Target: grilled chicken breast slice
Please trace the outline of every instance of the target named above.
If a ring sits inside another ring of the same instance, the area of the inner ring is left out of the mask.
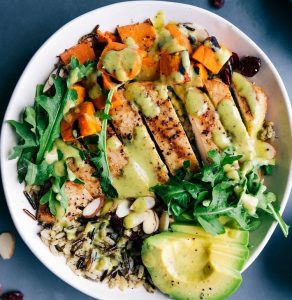
[[[242,119],[238,109],[234,101],[230,91],[228,85],[224,84],[220,79],[214,79],[205,81],[205,86],[212,101],[220,117],[220,119],[225,129],[231,137],[232,145],[234,146],[237,153],[243,155],[242,160],[251,160],[255,158],[262,160],[272,160],[275,155],[275,151],[273,147],[269,144],[258,140],[256,135],[250,135]]]
[[[175,171],[181,168],[186,160],[190,161],[191,167],[194,171],[199,169],[199,164],[186,135],[184,130],[168,97],[167,85],[157,84],[150,82],[135,82],[129,84],[126,86],[125,95],[128,100],[138,104],[139,107],[147,125],[153,136],[171,173],[175,175]],[[147,104],[140,102],[141,100],[149,102]],[[152,110],[157,113],[152,114]],[[151,107],[149,106],[151,101]]]
[[[133,137],[135,128],[139,126],[143,126],[142,118],[141,117],[138,112],[125,98],[123,93],[120,93],[121,100],[123,104],[113,109],[112,108],[110,112],[111,118],[111,122],[118,136],[126,143],[134,138]]]
[[[237,103],[239,107],[249,134],[252,137],[256,137],[258,133],[262,127],[264,122],[267,110],[267,96],[261,88],[248,80],[242,75],[236,72],[234,72],[232,76],[232,80]]]
[[[75,165],[73,159],[68,159],[67,164],[70,169],[74,174],[77,178],[84,182],[84,188],[90,193],[93,198],[97,198],[98,197],[103,196],[103,193],[100,186],[100,183],[97,177],[92,175],[96,172],[95,168],[88,163],[86,162],[82,165],[78,167]]]
[[[122,175],[123,169],[128,163],[129,159],[124,146],[112,129],[108,125],[107,136],[107,155],[110,172],[113,177],[118,177]]]
[[[254,155],[254,148],[245,126],[241,118],[241,116],[237,108],[233,99],[230,91],[228,85],[224,84],[220,79],[213,79],[205,81],[205,86],[210,97],[219,115],[221,122],[226,130],[230,136],[232,144],[235,148],[237,154],[243,155],[243,160],[249,160],[253,159]]]
[[[51,213],[49,208],[47,204],[41,205],[43,204],[40,204],[37,211],[37,215],[36,216],[38,221],[45,224],[53,224],[55,222],[55,218]]]
[[[155,145],[150,136],[147,130],[137,109],[123,96],[123,104],[116,108],[111,110],[111,122],[118,137],[120,137],[126,149],[126,152],[130,155],[134,147],[138,142],[139,137],[140,139],[139,143],[144,145],[138,149],[137,155],[139,151],[142,158],[146,155],[150,158],[153,170],[157,179],[157,183],[165,183],[168,179],[168,173],[167,169],[165,165],[161,159],[156,149]]]
[[[66,211],[65,216],[66,217],[71,221],[81,216],[84,208],[94,199],[92,196],[84,186],[84,185],[75,183],[70,181],[66,181],[64,189],[64,192],[68,199],[68,206]]]
[[[181,87],[177,88],[174,85],[174,90],[176,94],[183,102],[189,118],[196,141],[196,143],[202,159],[206,162],[208,161],[207,156],[208,152],[213,149],[218,150],[222,150],[229,146],[230,146],[230,141],[225,130],[213,105],[207,95],[197,88],[188,86],[184,88]]]

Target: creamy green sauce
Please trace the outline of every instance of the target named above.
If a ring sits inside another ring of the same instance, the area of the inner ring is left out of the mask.
[[[223,66],[229,59],[231,55],[231,52],[227,49],[221,46],[220,48],[216,47],[208,40],[204,42],[204,45],[215,50],[214,54],[215,52],[216,59],[221,66]]]
[[[76,103],[75,105],[76,101],[72,100],[68,100],[65,105],[63,111],[63,113],[64,115],[68,113],[71,108],[75,107]]]
[[[113,179],[113,185],[118,190],[119,198],[144,196],[151,195],[149,188],[159,183],[156,173],[155,168],[159,166],[166,171],[165,165],[160,161],[159,157],[152,155],[154,145],[150,138],[145,126],[135,127],[134,137],[133,141],[125,146],[126,153],[128,154],[129,160],[128,164],[124,167],[122,175]],[[108,147],[116,143],[114,142],[108,141]]]
[[[157,33],[158,37],[154,45],[154,46],[153,50],[158,48],[159,50],[163,50],[169,53],[173,53],[185,50],[188,50],[183,46],[179,45],[179,44],[175,38],[173,38],[169,31],[164,27],[165,25],[164,18],[164,14],[162,11],[158,11],[158,12],[155,16],[153,21],[153,25]]]
[[[169,53],[173,53],[180,52],[180,51],[187,50],[185,46],[183,46],[178,43],[176,38],[174,38],[166,28],[164,28],[158,31],[158,44],[161,50],[165,51]]]
[[[192,87],[187,89],[185,99],[185,104],[187,113],[192,116],[200,116],[204,114],[207,111],[208,105],[205,98],[205,95],[195,87]]]
[[[158,30],[164,27],[164,17],[165,19],[164,13],[161,9],[160,11],[158,11],[154,17],[153,24],[154,28],[157,30]]]
[[[118,80],[123,82],[128,80],[129,79],[128,74],[131,73],[134,67],[137,63],[141,65],[142,61],[140,56],[136,50],[132,48],[128,47],[122,50],[118,51],[112,50],[106,52],[102,59],[102,63],[105,70],[111,74],[115,73],[115,75]]]
[[[256,115],[258,107],[257,104],[258,103],[255,91],[254,91],[252,83],[249,81],[242,75],[236,72],[234,72],[232,76],[232,79],[238,93],[241,97],[245,98],[250,108],[252,115]]]
[[[274,164],[274,162],[275,150],[271,144],[264,142],[260,140],[255,139],[254,142],[254,146],[256,153],[256,155],[257,159],[263,162],[267,162],[269,164]]]
[[[192,76],[191,65],[190,60],[188,52],[184,50],[184,51],[181,52],[181,63],[185,71],[186,72],[183,74],[179,71],[174,71],[170,74],[166,76],[162,75],[160,79],[161,81],[162,82],[168,84],[180,84],[184,83],[185,79],[185,73],[189,75],[189,76],[192,80]]]
[[[249,160],[253,159],[254,155],[254,150],[251,143],[249,136],[246,130],[245,126],[242,121],[238,110],[233,101],[229,99],[223,99],[219,104],[217,108],[218,114],[219,112],[220,119],[226,131],[228,131],[232,138],[232,142],[236,149],[236,153],[243,155],[243,160]]]
[[[129,47],[137,49],[138,48],[140,47],[136,44],[136,43],[134,39],[131,37],[127,37],[124,43]]]
[[[232,76],[232,79],[236,89],[239,96],[245,99],[249,107],[251,113],[253,117],[252,120],[248,120],[249,124],[246,125],[248,125],[252,128],[251,132],[253,136],[255,136],[261,128],[263,122],[264,116],[262,112],[262,107],[260,102],[257,98],[257,96],[252,83],[245,78],[245,77],[240,74],[236,72],[234,72]]]
[[[60,139],[57,139],[54,144],[52,150],[45,155],[45,159],[48,164],[50,164],[54,163],[54,170],[57,176],[64,176],[66,171],[65,167],[65,163],[66,159],[71,158],[73,158],[76,166],[77,167],[81,166],[84,162],[80,156],[79,150],[67,144]],[[63,156],[61,160],[58,160],[58,149],[62,154]]]
[[[167,87],[163,85],[157,86],[154,87],[156,88],[150,92],[152,93],[149,93],[147,89],[141,83],[137,82],[134,82],[127,85],[124,93],[127,100],[132,101],[134,102],[146,117],[148,117],[152,118],[156,116],[160,113],[160,109],[158,105],[153,97],[158,97],[161,99],[166,99],[167,97]]]
[[[222,150],[230,146],[231,145],[230,140],[227,135],[225,131],[225,130],[220,129],[218,128],[214,128],[216,129],[212,130],[212,136],[215,144]]]
[[[189,55],[187,51],[183,51],[181,56],[182,64],[187,73],[191,74],[190,73],[190,69],[191,67]]]

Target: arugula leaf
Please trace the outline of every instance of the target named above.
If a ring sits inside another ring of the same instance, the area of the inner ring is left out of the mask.
[[[55,217],[57,213],[56,207],[57,199],[56,201],[56,196],[52,189],[50,189],[45,195],[44,194],[40,200],[40,203],[41,205],[48,204],[50,211]]]
[[[289,227],[284,221],[279,212],[279,208],[275,207],[271,204],[276,202],[276,196],[275,194],[271,192],[265,193],[261,192],[266,189],[264,188],[259,191],[259,192],[257,196],[258,200],[259,200],[258,207],[272,216],[278,223],[285,237],[287,237],[289,232]]]
[[[34,148],[25,148],[27,149],[23,149],[19,158],[17,162],[17,170],[19,183],[22,183],[24,180],[27,173],[28,163],[29,160],[30,162],[35,155],[36,149]]]
[[[197,222],[208,232],[213,235],[224,233],[224,228],[218,219],[223,215],[234,221],[229,224],[237,223],[236,227],[249,231],[254,230],[261,224],[257,214],[250,214],[244,206],[242,202],[242,198],[245,193],[258,198],[258,209],[266,212],[272,216],[277,220],[285,236],[288,234],[288,227],[281,217],[278,210],[272,204],[276,201],[274,193],[264,193],[266,188],[259,177],[258,172],[260,165],[256,165],[246,174],[243,172],[238,172],[240,178],[235,180],[228,178],[225,172],[224,168],[227,164],[231,165],[241,159],[241,156],[234,155],[233,149],[227,149],[221,154],[212,149],[208,154],[211,163],[203,166],[201,172],[194,174],[190,172],[188,163],[184,164],[183,168],[165,184],[152,187],[151,191],[155,192],[164,202],[167,206],[168,212],[174,216],[177,221]]]
[[[40,164],[35,164],[29,161],[27,161],[27,172],[25,178],[25,182],[29,185],[41,185],[51,177],[53,172],[53,165],[48,165],[46,161],[45,160]]]
[[[103,191],[107,197],[114,198],[118,196],[116,189],[112,186],[112,179],[109,168],[107,157],[106,149],[107,127],[108,118],[103,118],[102,122],[101,131],[99,134],[96,156],[91,158],[92,163],[96,166],[100,180],[101,187]],[[108,116],[114,90],[115,89],[111,89],[108,94],[104,110],[104,114]]]
[[[208,232],[214,236],[218,235],[216,234],[221,234],[225,233],[225,231],[224,226],[217,220],[219,219],[205,217],[199,216],[197,219],[201,226]]]
[[[48,120],[48,116],[45,110],[36,102],[35,102],[34,107],[35,105],[36,119],[36,128],[37,126],[36,134],[39,141],[40,136],[42,136],[47,126]],[[37,97],[43,94],[43,90],[44,86],[43,84],[38,84],[36,88],[35,99],[36,100]]]
[[[48,123],[46,129],[43,130],[40,137],[40,145],[39,150],[37,154],[36,161],[37,164],[41,163],[42,160],[46,152],[51,150],[51,148],[54,142],[60,135],[60,123],[62,119],[63,115],[63,111],[66,104],[68,100],[76,100],[76,92],[70,89],[66,90],[63,80],[58,76],[54,81],[55,90],[55,94],[53,97],[49,97],[43,94],[36,97],[36,102],[47,112],[48,116]]]
[[[69,66],[69,74],[67,78],[67,87],[69,88],[75,83],[79,81],[83,78],[94,72],[96,69],[96,62],[88,62],[88,63],[84,65],[79,63],[79,62],[77,58],[73,56],[71,59]]]
[[[11,154],[9,155],[9,159],[14,159],[20,156],[23,149],[32,148],[37,146],[36,138],[35,134],[31,131],[31,127],[26,121],[20,122],[18,122],[14,120],[11,120],[7,121],[10,125],[14,127],[15,131],[20,138],[20,139],[19,143],[15,146],[14,147]]]
[[[32,126],[31,131],[34,133],[36,133],[36,113],[35,108],[29,106],[25,108],[24,116],[24,120],[29,124]]]
[[[265,176],[266,175],[272,175],[273,171],[273,167],[275,166],[272,165],[263,165],[262,168]]]

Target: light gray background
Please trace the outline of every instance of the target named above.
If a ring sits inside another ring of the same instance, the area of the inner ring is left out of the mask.
[[[11,94],[16,83],[26,65],[31,57],[44,41],[60,27],[77,16],[99,7],[119,1],[85,0],[0,0],[0,96],[1,102],[0,111],[2,119]],[[183,2],[205,8],[222,16],[233,23],[254,40],[265,51],[281,74],[291,99],[292,93],[292,5],[290,0],[225,0],[225,5],[220,11],[211,7],[208,0],[182,1]],[[13,231],[16,235],[16,251],[14,257],[8,261],[0,260],[0,283],[5,291],[11,289],[20,289],[24,294],[26,300],[86,300],[93,299],[78,292],[59,279],[44,267],[32,254],[16,233],[7,208],[3,191],[1,186],[0,195],[0,231]],[[255,262],[243,275],[243,285],[230,299],[245,300],[253,299],[262,300],[285,300],[292,299],[292,233],[286,240],[282,235],[278,228],[267,246]],[[287,222],[292,224],[292,209],[290,201],[284,215]],[[270,101],[277,101],[277,99],[270,99]]]

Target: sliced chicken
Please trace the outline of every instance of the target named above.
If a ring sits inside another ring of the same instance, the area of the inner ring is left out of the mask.
[[[53,224],[55,222],[55,218],[51,213],[47,204],[43,205],[39,205],[37,212],[37,220],[42,223],[49,224]]]
[[[181,124],[186,134],[192,148],[197,158],[198,156],[199,158],[198,148],[197,148],[195,136],[192,129],[192,126],[187,115],[183,102],[179,99],[173,91],[169,90],[168,93],[169,98],[173,106]]]
[[[64,188],[64,192],[67,197],[68,201],[68,206],[66,212],[65,217],[67,217],[70,221],[77,218],[81,216],[84,208],[94,199],[90,193],[85,189],[84,185],[75,183],[70,181],[67,181]]]
[[[242,75],[236,72],[234,72],[232,76],[232,80],[237,102],[244,120],[248,132],[251,137],[256,137],[258,133],[261,129],[264,122],[267,109],[267,97],[263,90],[258,86],[249,81]]]
[[[127,154],[124,146],[112,129],[108,126],[107,135],[107,155],[110,171],[112,176],[114,177],[118,177],[122,175],[123,169],[128,163],[129,159],[128,154]]]
[[[220,79],[214,79],[205,81],[205,86],[212,101],[219,115],[221,121],[225,129],[228,133],[230,135],[232,144],[235,148],[237,154],[243,155],[243,160],[248,160],[253,159],[255,154],[253,145],[242,119],[233,99],[228,85],[224,84]]]
[[[167,86],[150,82],[139,83],[135,82],[127,85],[125,94],[129,101],[139,103],[139,99],[137,97],[143,98],[150,102],[157,107],[157,116],[149,117],[142,104],[141,107],[141,113],[145,116],[145,121],[153,136],[158,146],[171,173],[175,175],[175,171],[179,169],[183,166],[183,162],[187,160],[190,161],[193,170],[199,170],[199,164],[190,144],[184,130],[168,97]]]
[[[230,141],[224,128],[214,107],[207,95],[197,88],[188,86],[183,89],[181,85],[178,89],[175,85],[174,90],[176,94],[183,102],[189,118],[191,124],[193,132],[195,136],[198,149],[202,158],[205,162],[208,160],[207,157],[208,152],[213,149],[218,150],[222,150],[229,146],[230,146]]]
[[[242,160],[250,160],[256,157],[261,160],[269,160],[273,159],[275,152],[273,148],[270,144],[260,141],[257,139],[256,135],[249,135],[247,129],[242,121],[241,116],[237,107],[235,104],[228,86],[219,79],[213,79],[205,81],[205,86],[212,101],[218,112],[221,121],[226,131],[227,131],[231,138],[232,143],[237,153],[243,155]]]
[[[150,136],[148,132],[136,107],[135,107],[128,101],[123,97],[123,104],[116,108],[111,110],[111,122],[118,137],[120,137],[130,156],[136,154],[141,156],[141,160],[146,154],[150,159],[151,163],[151,167],[153,170],[155,178],[157,178],[157,183],[165,183],[168,179],[168,173],[167,169],[165,165],[161,159],[156,149],[155,145]],[[137,147],[139,142],[140,147]],[[134,148],[140,148],[135,150]]]
[[[100,186],[100,183],[97,177],[93,175],[96,171],[95,168],[88,163],[86,162],[82,165],[77,167],[74,163],[73,159],[68,159],[67,164],[70,169],[74,174],[77,178],[84,182],[84,188],[90,193],[93,198],[97,198],[98,197],[103,196],[103,193]]]
[[[113,124],[115,131],[120,138],[126,143],[132,140],[134,135],[134,131],[136,127],[141,126],[143,126],[142,118],[141,117],[136,109],[124,98],[123,93],[120,93],[121,97],[122,105],[110,110],[111,120],[112,118],[111,123]]]

